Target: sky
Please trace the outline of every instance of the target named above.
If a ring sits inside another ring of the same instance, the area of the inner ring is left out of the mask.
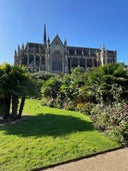
[[[28,42],[39,43],[43,43],[43,34],[44,24],[46,24],[47,34],[49,36],[51,43],[57,33],[62,41],[67,40],[67,45],[72,46],[96,48],[101,48],[104,43],[105,48],[109,50],[117,50],[117,62],[123,62],[128,65],[128,0],[0,0],[0,64],[6,62],[12,64],[14,63],[14,54],[15,48],[17,51],[18,45],[26,44]]]

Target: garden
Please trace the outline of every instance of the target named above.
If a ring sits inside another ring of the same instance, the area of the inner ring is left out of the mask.
[[[43,72],[31,73],[27,72],[24,67],[16,66],[12,66],[8,64],[4,64],[0,66],[0,146],[0,168],[3,170],[29,170],[38,169],[76,159],[108,150],[115,149],[128,144],[128,67],[122,63],[120,64],[108,64],[103,66],[92,68],[87,68],[85,72],[81,67],[74,68],[70,74],[59,73],[57,74]]]

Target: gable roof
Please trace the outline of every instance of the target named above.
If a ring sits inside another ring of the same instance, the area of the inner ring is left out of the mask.
[[[62,44],[60,45],[64,46],[58,34],[57,34],[51,43],[51,45],[55,43]]]

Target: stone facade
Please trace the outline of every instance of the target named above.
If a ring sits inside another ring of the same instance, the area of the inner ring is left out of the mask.
[[[68,46],[66,39],[63,43],[58,35],[56,35],[54,39],[50,44],[50,39],[48,38],[47,40],[46,31],[46,26],[44,26],[44,35],[43,39],[44,39],[42,44],[36,43],[29,43],[29,42],[24,46],[23,44],[22,47],[18,46],[18,50],[15,50],[14,59],[14,64],[17,65],[23,65],[31,72],[41,71],[56,72],[70,73],[71,69],[76,67],[79,66],[83,67],[84,71],[88,67],[90,67],[102,65],[109,63],[115,63],[117,62],[116,51],[110,50],[105,49],[105,47],[100,48],[102,49],[96,48],[76,47],[72,46]]]

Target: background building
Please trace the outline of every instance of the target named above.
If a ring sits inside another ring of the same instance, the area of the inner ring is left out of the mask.
[[[76,47],[67,45],[67,41],[62,42],[59,36],[57,34],[55,37],[53,41],[51,43],[49,38],[47,38],[46,30],[46,26],[44,24],[44,29],[43,42],[42,44],[36,43],[29,43],[29,42],[24,46],[23,44],[22,47],[18,46],[18,50],[15,50],[14,59],[14,64],[17,65],[23,65],[31,72],[41,71],[56,72],[62,72],[69,73],[73,67],[82,66],[85,71],[87,67],[90,67],[102,65],[109,63],[115,63],[117,62],[116,51],[111,50],[107,50],[104,46],[100,49],[96,48]]]

